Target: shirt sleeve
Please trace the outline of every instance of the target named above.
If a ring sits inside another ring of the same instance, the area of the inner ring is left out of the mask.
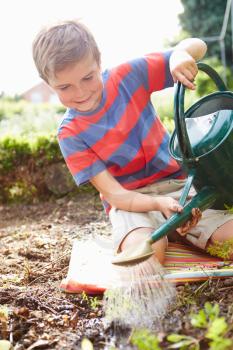
[[[151,53],[146,55],[142,58],[131,61],[131,64],[134,69],[136,74],[140,78],[149,94],[150,93],[161,90],[173,86],[174,84],[172,76],[170,72],[169,61],[172,51],[173,50],[168,51]]]
[[[78,186],[82,184],[87,183],[92,177],[96,175],[102,171],[106,168],[105,164],[100,160],[93,150],[89,148],[79,136],[80,135],[71,135],[69,128],[64,126],[59,129],[58,136],[58,140],[61,151],[66,163],[68,168],[72,175],[75,181]]]

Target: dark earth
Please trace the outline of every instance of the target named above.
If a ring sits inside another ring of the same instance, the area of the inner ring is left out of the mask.
[[[67,274],[73,239],[87,238],[93,233],[105,236],[110,236],[110,227],[107,219],[103,211],[97,195],[92,193],[82,193],[72,197],[68,196],[57,199],[50,199],[46,201],[33,204],[24,204],[2,205],[0,209],[0,236],[1,240],[0,251],[0,339],[6,339],[11,342],[16,350],[27,349],[81,349],[81,342],[83,338],[87,338],[92,342],[94,349],[136,349],[131,342],[131,334],[132,330],[114,325],[105,325],[102,304],[102,298],[98,296],[86,297],[81,294],[66,294],[59,289],[60,282]],[[208,279],[208,281],[192,284],[181,285],[177,287],[177,300],[162,321],[162,327],[156,333],[160,339],[160,348],[167,349],[171,345],[166,338],[168,334],[177,333],[191,336],[199,340],[200,349],[209,349],[207,342],[203,337],[203,330],[192,326],[190,320],[190,313],[199,311],[207,301],[220,304],[220,315],[224,317],[229,327],[227,337],[232,339],[233,313],[233,279],[217,280]],[[92,349],[83,345],[82,350]],[[8,316],[3,312],[3,307],[7,310]]]

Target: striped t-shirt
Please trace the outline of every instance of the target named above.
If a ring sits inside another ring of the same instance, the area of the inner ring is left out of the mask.
[[[150,97],[152,92],[173,86],[173,80],[169,68],[169,59],[171,51],[149,54],[141,58],[130,61],[110,70],[106,70],[102,75],[104,86],[102,99],[97,109],[90,112],[79,112],[73,109],[67,109],[58,132],[58,137],[61,150],[69,169],[78,185],[88,182],[94,176],[106,169],[127,189],[135,189],[163,179],[176,178],[181,175],[181,168],[170,155],[168,151],[169,135],[153,107]]]

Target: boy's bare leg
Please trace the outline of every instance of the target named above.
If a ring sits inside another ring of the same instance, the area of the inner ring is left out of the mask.
[[[214,241],[216,241],[223,242],[228,240],[233,239],[233,220],[230,220],[218,228],[212,235],[210,239],[210,243],[214,243]],[[233,260],[233,253],[230,257],[230,260]]]
[[[130,232],[124,239],[120,246],[120,250],[122,251],[135,245],[136,246],[144,242],[148,239],[149,234],[155,231],[151,228],[147,228],[141,227],[143,228],[138,228]],[[152,248],[154,252],[154,256],[158,259],[161,264],[164,262],[165,258],[165,251],[167,247],[167,237],[164,237],[152,244]]]

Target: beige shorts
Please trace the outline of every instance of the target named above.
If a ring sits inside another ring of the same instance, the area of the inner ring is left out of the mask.
[[[114,249],[117,250],[124,239],[129,233],[135,229],[142,227],[152,228],[154,230],[164,223],[165,219],[161,213],[157,211],[145,212],[146,213],[139,212],[139,213],[120,210],[113,207],[110,211],[109,215],[112,226]],[[218,210],[208,209],[203,212],[202,217],[198,224],[187,233],[185,237],[189,242],[202,249],[205,249],[208,241],[211,236],[215,231],[218,228],[228,221],[233,220],[233,214],[231,214],[226,210]],[[178,200],[179,200],[182,190],[186,180],[166,180],[135,190],[140,193],[147,194],[151,196],[170,196]],[[196,192],[192,187],[188,196],[193,196]]]

